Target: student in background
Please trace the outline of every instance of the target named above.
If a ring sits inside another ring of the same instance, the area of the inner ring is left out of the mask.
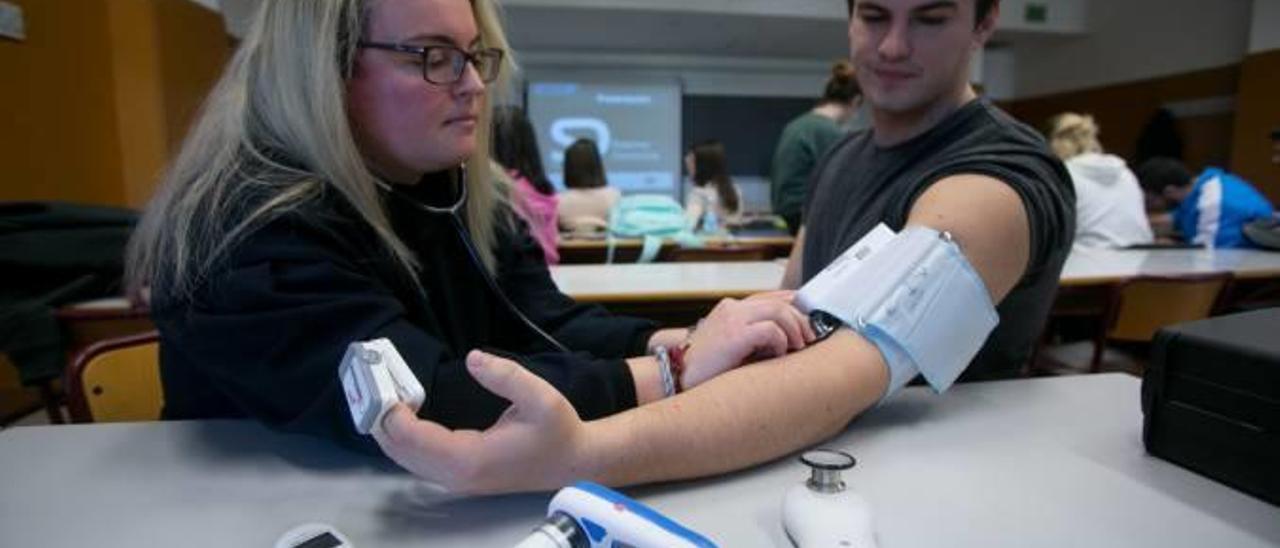
[[[736,223],[740,216],[742,206],[740,190],[729,176],[725,151],[723,144],[717,141],[712,140],[694,145],[686,154],[684,158],[686,168],[690,175],[693,185],[685,200],[685,209],[689,227],[696,231],[714,229],[706,226],[705,220],[707,212],[713,212],[717,220],[717,228]]]
[[[1271,218],[1275,210],[1267,199],[1246,181],[1219,168],[1209,167],[1197,177],[1180,161],[1169,158],[1154,158],[1141,165],[1137,171],[1142,186],[1152,203],[1162,210],[1169,210],[1174,227],[1185,241],[1213,248],[1229,248],[1252,247],[1241,231],[1245,225],[1253,220]]]
[[[808,192],[810,176],[820,158],[845,133],[842,127],[858,110],[861,92],[850,63],[842,60],[833,65],[821,99],[813,109],[793,120],[784,128],[773,157],[771,179],[771,200],[773,212],[787,221],[789,231],[795,235],[802,223],[802,208]]]
[[[608,185],[599,150],[593,141],[586,139],[578,139],[565,151],[564,170],[565,191],[560,196],[558,209],[560,228],[569,233],[586,234],[606,231],[608,222],[609,212],[621,197],[620,191]]]
[[[521,108],[512,105],[494,110],[494,158],[511,178],[514,185],[512,198],[514,211],[529,225],[529,231],[542,248],[547,264],[557,264],[559,260],[557,245],[558,215],[558,200],[553,186],[544,171],[533,126]]]
[[[1092,117],[1073,113],[1063,113],[1051,119],[1047,136],[1052,150],[1065,164],[1070,173],[1077,197],[1076,208],[1077,219],[1074,244],[1076,248],[1121,248],[1153,242],[1153,235],[1144,208],[1143,193],[1136,177],[1121,158],[1105,153],[1098,139],[1099,129]]]

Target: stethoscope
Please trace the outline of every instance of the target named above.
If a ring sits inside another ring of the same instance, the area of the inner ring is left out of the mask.
[[[435,206],[422,203],[412,197],[402,193],[392,185],[379,180],[377,184],[391,195],[398,197],[421,211],[436,215],[445,215],[449,217],[463,244],[474,267],[478,270],[488,286],[509,311],[515,315],[521,322],[554,348],[562,352],[571,352],[567,347],[542,329],[526,316],[503,292],[481,259],[469,232],[460,214],[467,201],[468,193],[464,168],[460,168],[451,172],[451,182],[460,189],[454,204],[445,207]],[[420,286],[418,290],[423,293],[422,298],[426,301],[425,291]]]

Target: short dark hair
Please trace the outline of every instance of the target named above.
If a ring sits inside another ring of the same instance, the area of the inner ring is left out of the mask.
[[[975,26],[985,19],[999,0],[975,0]],[[852,16],[854,6],[857,0],[847,0],[848,15]]]
[[[1135,173],[1143,189],[1149,193],[1160,194],[1168,187],[1185,187],[1192,183],[1193,173],[1179,160],[1167,157],[1158,157],[1148,160],[1139,166]]]
[[[1280,127],[1277,127],[1270,132],[1270,140],[1280,142]]]
[[[564,166],[564,175],[565,187],[573,189],[587,189],[607,186],[607,181],[599,151],[594,141],[580,137],[565,151]]]

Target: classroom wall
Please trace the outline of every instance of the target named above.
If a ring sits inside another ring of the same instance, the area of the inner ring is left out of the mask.
[[[0,85],[0,118],[6,131],[0,133],[0,167],[4,184],[0,186],[0,200],[55,200],[138,208],[146,202],[167,159],[174,153],[197,106],[230,54],[221,16],[197,4],[175,0],[15,0],[25,13],[26,41],[0,40],[0,71],[22,85]]]
[[[1254,0],[1249,54],[1243,61],[1233,137],[1235,145],[1232,156],[1232,165],[1235,170],[1265,193],[1274,204],[1280,204],[1280,167],[1271,162],[1271,149],[1268,135],[1273,129],[1280,128],[1280,61],[1280,0]]]
[[[1076,90],[1096,88],[1126,82],[1146,81],[1238,64],[1247,52],[1253,4],[1252,0],[1219,0],[1212,2],[1201,0],[1102,0],[1089,3],[1087,32],[1077,37],[1061,38],[1048,37],[1015,44],[1019,60],[1016,87],[1019,98],[1040,97]],[[1257,0],[1273,3],[1277,0]]]
[[[1249,53],[1257,53],[1280,49],[1280,3],[1275,0],[1253,0],[1252,16],[1249,45]]]
[[[83,0],[71,11],[63,1],[35,0],[15,0],[25,14],[27,39],[21,42],[0,38],[0,73],[4,74],[5,85],[0,85],[0,171],[0,200],[72,200],[119,205],[124,203],[122,165],[117,128],[112,56],[106,48],[83,47],[87,44],[109,44],[112,40],[107,20],[109,3],[105,0]]]
[[[1271,162],[1271,145],[1268,134],[1280,126],[1280,48],[1269,51],[1252,54],[1246,58],[1242,66],[1233,137],[1234,147],[1231,161],[1232,169],[1265,193],[1273,204],[1280,204],[1280,167]]]
[[[1144,125],[1159,108],[1166,107],[1174,111],[1178,118],[1185,145],[1185,159],[1191,166],[1224,165],[1230,160],[1234,119],[1233,100],[1240,78],[1240,65],[1234,64],[1225,67],[1196,71],[1178,75],[1137,81],[1007,102],[1006,106],[1016,117],[1040,129],[1051,116],[1067,110],[1092,114],[1101,127],[1101,142],[1109,152],[1133,160],[1138,137]],[[1019,62],[1019,71],[1026,64]]]
[[[1007,47],[988,48],[983,54],[983,68],[981,82],[985,89],[987,96],[996,101],[1007,101],[1016,98],[1016,83],[1017,59],[1012,49]]]

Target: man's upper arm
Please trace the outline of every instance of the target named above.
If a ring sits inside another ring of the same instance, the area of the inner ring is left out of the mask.
[[[982,278],[994,303],[999,303],[1018,282],[1026,272],[1031,251],[1031,237],[1027,211],[1019,195],[1009,184],[989,176],[966,174],[947,177],[933,184],[917,198],[910,211],[907,224],[927,226],[940,231],[950,232],[969,261]]]

